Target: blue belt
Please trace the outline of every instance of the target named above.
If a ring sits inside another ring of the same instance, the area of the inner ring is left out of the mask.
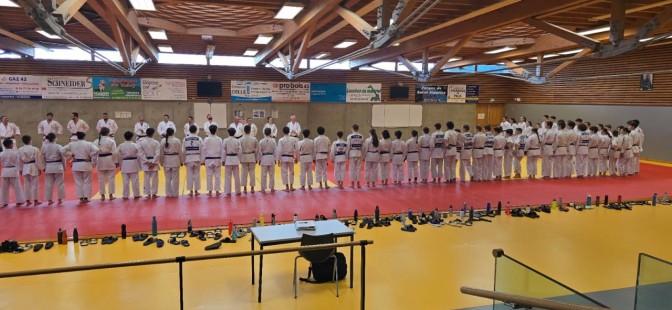
[[[3,168],[15,168],[15,166],[6,166]]]
[[[380,151],[380,154],[388,154],[391,152],[385,151]]]
[[[123,160],[137,160],[137,157],[126,157],[128,158],[123,158]]]
[[[399,152],[397,153],[392,153],[395,155],[403,155],[403,152]]]
[[[283,154],[282,157],[294,157],[294,155],[287,155]]]
[[[186,147],[185,150],[188,151],[198,151],[200,150],[199,147]]]
[[[174,156],[179,154],[177,153],[164,153],[164,155],[169,156]]]
[[[420,147],[423,148],[431,148],[429,147]]]
[[[407,152],[407,154],[413,153],[417,153],[417,151],[411,151]]]

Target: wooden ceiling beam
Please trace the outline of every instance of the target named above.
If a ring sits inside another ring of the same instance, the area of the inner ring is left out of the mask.
[[[137,23],[132,23],[129,19],[129,15],[133,15],[135,15],[135,11],[131,11],[131,14],[128,11],[119,0],[107,0],[103,2],[116,18],[117,20],[153,62],[158,62],[158,51],[145,37],[139,30]]]
[[[414,65],[405,57],[401,55],[400,54],[397,58],[398,62],[405,66],[414,76],[417,76],[418,75],[418,71]]]
[[[626,13],[626,0],[612,0],[611,12],[610,29],[610,38],[611,42],[615,44],[619,44],[624,38],[625,23]]]
[[[52,14],[64,25],[78,12],[80,8],[86,4],[87,0],[64,0],[56,9]]]
[[[649,10],[655,8],[672,4],[672,0],[667,0],[663,1],[660,1],[653,3],[636,7],[625,10],[625,15],[641,11]],[[604,14],[594,17],[590,18],[591,21],[596,21],[609,19],[611,16],[611,14]]]
[[[439,72],[440,72],[442,67],[449,62],[450,59],[456,56],[459,52],[471,39],[474,35],[468,35],[468,36],[461,38],[435,65],[429,73],[431,77],[435,76]]]
[[[350,24],[346,21],[341,21],[332,27],[325,31],[321,31],[319,35],[312,39],[308,47],[311,47],[329,37],[340,30]],[[360,9],[355,12],[359,16],[363,16],[374,10],[382,4],[382,0],[373,0],[366,5]],[[319,25],[318,28],[322,28]]]
[[[188,28],[173,22],[164,19],[151,17],[138,17],[138,24],[144,27],[162,29],[179,34],[194,35],[207,35],[227,37],[232,37],[255,36],[260,34],[277,33],[282,32],[284,28],[282,24],[262,24],[249,27],[238,30],[233,30],[218,28],[202,27]]]
[[[562,63],[546,74],[546,78],[549,79],[553,77],[566,68],[574,64],[578,59],[583,57],[593,52],[593,49],[587,48],[585,48],[580,52],[571,57],[569,60]]]
[[[111,47],[117,48],[116,42],[92,22],[81,13],[77,12],[74,16],[75,19],[86,28],[94,34],[100,39]]]
[[[300,16],[296,22],[285,22],[286,27],[283,31],[282,35],[269,43],[265,49],[257,54],[254,61],[255,65],[260,65],[274,55],[283,47],[294,40],[296,38],[310,26],[311,22],[316,21],[322,18],[339,5],[340,0],[320,0],[311,4],[308,8],[304,9],[304,13]]]
[[[375,30],[376,29],[372,26],[356,13],[342,7],[336,7],[336,11],[343,19],[357,30],[361,34],[367,39],[371,39]]]
[[[34,47],[17,41],[7,37],[0,37],[0,49],[8,51],[32,58],[35,54],[35,49]]]
[[[582,46],[594,49],[598,48],[601,43],[589,37],[585,36],[579,34],[569,30],[547,22],[534,18],[529,18],[522,21],[531,26],[545,31],[554,35],[556,35],[565,39],[576,43]],[[617,1],[625,1],[623,0],[614,0]]]
[[[35,48],[39,48],[47,50],[49,49],[41,45],[23,37],[14,33],[14,32],[1,28],[0,29],[0,34],[19,42],[29,46],[31,46]]]
[[[473,34],[498,28],[515,23],[527,18],[588,2],[587,0],[523,0],[519,1],[502,1],[498,3],[465,15],[452,21],[450,25],[437,28],[433,27],[419,36],[413,35],[412,39],[405,40],[398,47],[387,47],[350,61],[350,67],[354,68],[375,63],[389,59],[401,54],[408,54],[425,48],[455,40],[466,35]]]
[[[415,8],[419,0],[398,0],[400,1],[404,1],[404,6],[396,20],[396,24],[399,24],[408,17]]]
[[[384,29],[390,26],[390,20],[392,17],[393,9],[391,5],[392,1],[393,0],[383,0],[379,10],[380,10],[380,24],[383,30]]]
[[[309,43],[316,28],[316,22],[313,22],[311,26],[305,32],[300,46],[296,53],[295,59],[293,64],[292,71],[294,73],[298,73],[301,63],[307,51],[308,47],[308,43]]]

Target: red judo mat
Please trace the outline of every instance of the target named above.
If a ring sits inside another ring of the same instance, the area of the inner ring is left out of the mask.
[[[536,205],[550,203],[552,199],[562,197],[564,202],[585,201],[586,195],[599,196],[609,195],[611,202],[620,194],[626,200],[650,199],[655,191],[661,196],[665,191],[672,193],[672,168],[642,163],[640,175],[630,177],[609,177],[580,179],[512,180],[472,183],[468,182],[453,184],[428,184],[378,185],[374,188],[349,189],[309,190],[305,191],[245,194],[240,196],[210,198],[202,194],[195,198],[186,196],[170,199],[162,197],[155,200],[133,200],[95,201],[81,206],[77,200],[68,200],[62,205],[17,206],[0,207],[0,240],[12,239],[21,241],[55,239],[58,228],[66,228],[70,232],[75,225],[82,236],[119,234],[121,224],[126,224],[130,233],[151,230],[152,217],[156,215],[159,230],[185,230],[188,219],[192,219],[194,227],[224,227],[231,219],[235,224],[246,225],[263,213],[268,223],[275,213],[278,222],[291,221],[295,212],[303,219],[314,218],[317,213],[331,218],[332,210],[336,209],[339,217],[351,216],[356,209],[361,216],[371,215],[378,204],[382,214],[400,213],[411,208],[416,212],[420,209],[427,211],[436,208],[446,211],[451,204],[457,209],[465,202],[478,209],[483,208],[490,201],[495,207],[498,200],[510,202],[512,206]],[[67,197],[74,198],[74,186],[70,173],[66,173]],[[333,171],[329,176],[333,183]]]

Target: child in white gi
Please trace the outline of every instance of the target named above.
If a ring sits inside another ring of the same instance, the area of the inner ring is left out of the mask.
[[[380,142],[375,129],[371,128],[369,131],[370,137],[366,139],[363,145],[362,152],[364,153],[365,169],[365,177],[366,183],[368,187],[374,187],[377,181],[379,161],[380,161],[380,149],[379,151]]]
[[[129,185],[132,185],[133,195],[134,193],[134,199],[139,199],[141,196],[139,185],[139,180],[138,175],[141,168],[141,164],[146,161],[144,152],[140,146],[134,142],[131,141],[134,135],[132,131],[125,131],[124,136],[125,142],[119,145],[118,149],[119,155],[119,164],[121,169],[123,183],[123,199],[128,199],[130,194],[129,189]]]
[[[330,157],[334,164],[334,174],[339,188],[342,189],[344,188],[344,183],[346,167],[347,155],[347,143],[342,139],[344,134],[342,131],[337,131],[337,140],[333,142],[331,149]]]
[[[118,160],[117,146],[115,140],[109,137],[111,130],[107,127],[101,127],[99,134],[99,138],[93,142],[99,150],[97,157],[94,157],[94,161],[96,168],[98,171],[98,180],[100,196],[103,201],[106,199],[106,189],[109,189],[109,199],[114,201],[115,187],[115,179],[116,169],[119,165]]]
[[[198,196],[200,187],[200,171],[203,140],[197,135],[198,129],[197,125],[191,125],[189,128],[189,134],[184,139],[182,144],[187,177],[187,188],[189,191],[189,196]]]
[[[327,183],[327,162],[328,160],[331,142],[329,138],[325,134],[325,129],[321,126],[317,128],[318,137],[316,137],[314,141],[315,147],[315,174],[316,180],[319,184],[321,190],[324,182],[324,188],[328,189],[329,187]]]
[[[165,137],[161,140],[160,157],[161,162],[164,169],[166,197],[175,198],[179,196],[180,168],[183,163],[183,154],[180,140],[174,137],[175,132],[175,128],[168,127],[165,132]]]
[[[441,131],[441,123],[434,123],[435,131],[432,133],[430,141],[430,162],[432,179],[432,183],[440,183],[443,175],[444,155],[444,149],[445,133]]]
[[[240,139],[242,155],[241,156],[241,167],[242,165],[241,177],[243,193],[247,193],[247,185],[250,184],[251,193],[254,193],[254,189],[256,182],[255,170],[256,164],[256,154],[258,146],[258,140],[251,132],[252,128],[249,124],[244,126],[244,135]]]
[[[418,140],[420,148],[419,151],[420,173],[420,178],[422,179],[422,183],[424,184],[428,183],[429,172],[429,168],[431,152],[431,137],[429,134],[429,128],[424,126],[423,130],[423,134]]]
[[[388,185],[389,179],[389,175],[391,156],[391,145],[390,134],[388,130],[383,130],[381,133],[382,137],[379,148],[380,150],[380,159],[378,168],[380,172],[380,180],[383,185]]]
[[[352,124],[352,132],[347,138],[347,149],[346,153],[349,161],[349,175],[351,183],[351,188],[354,188],[356,181],[357,183],[357,188],[361,188],[360,178],[361,173],[362,148],[364,140],[362,135],[358,131],[360,127],[356,124]]]
[[[39,179],[40,171],[44,169],[44,162],[40,150],[33,146],[32,145],[32,137],[25,135],[21,138],[24,145],[18,150],[22,164],[23,162],[22,172],[24,179],[26,202],[27,206],[31,204],[31,200],[36,205],[42,204],[39,200]]]
[[[314,141],[309,138],[310,134],[310,130],[305,128],[302,132],[303,139],[297,143],[298,153],[299,151],[300,171],[300,180],[301,190],[305,190],[306,183],[308,185],[308,189],[312,190],[313,179],[312,164],[315,158],[315,152]]]
[[[218,127],[215,125],[211,125],[206,129],[210,135],[204,139],[202,156],[203,156],[202,160],[205,164],[206,172],[206,184],[209,196],[211,196],[214,189],[218,197],[220,195],[221,187],[221,172],[223,153],[222,155],[223,146],[222,148],[223,140],[219,137],[216,134]]]
[[[137,142],[145,155],[142,165],[142,170],[144,174],[143,188],[143,192],[147,199],[153,199],[157,198],[158,188],[158,174],[161,150],[160,152],[160,143],[153,138],[156,129],[151,128],[146,128],[145,130],[144,137],[138,137]]]
[[[276,158],[278,166],[281,167],[281,176],[283,184],[285,187],[285,192],[294,191],[293,185],[294,179],[294,164],[298,163],[297,156],[298,149],[297,146],[297,138],[290,136],[290,128],[286,126],[282,128],[284,136],[278,141],[276,153]]]
[[[265,137],[259,142],[257,154],[257,160],[261,167],[261,192],[265,193],[266,188],[270,188],[271,193],[275,192],[274,186],[275,174],[275,153],[277,146],[275,139],[271,137],[272,133],[272,129],[267,126],[264,130]]]
[[[2,171],[0,175],[2,179],[2,207],[8,206],[9,198],[9,189],[12,187],[16,201],[16,206],[23,205],[25,202],[24,194],[19,177],[20,166],[22,163],[18,151],[14,147],[14,143],[12,139],[5,139],[2,143],[4,149],[0,154],[0,163],[2,166]]]
[[[236,196],[241,194],[240,177],[239,170],[241,150],[241,144],[239,139],[235,138],[237,131],[235,128],[228,128],[227,130],[229,137],[224,140],[222,146],[225,158],[224,162],[225,166],[225,186],[224,191],[226,196],[231,196],[231,179],[233,178]]]
[[[418,133],[415,129],[411,131],[412,138],[406,141],[406,158],[408,174],[408,183],[411,183],[411,179],[416,185],[419,176],[418,169],[419,154],[418,154],[420,147],[418,139]]]
[[[532,128],[530,136],[527,139],[524,149],[527,155],[527,171],[529,179],[535,179],[537,174],[537,165],[538,159],[541,155],[542,139],[538,133],[539,129],[537,128]]]
[[[45,199],[47,199],[49,206],[55,202],[52,200],[53,194],[53,190],[54,184],[56,184],[58,196],[58,204],[62,204],[62,200],[65,198],[64,179],[65,161],[62,154],[63,150],[62,146],[55,143],[56,139],[56,134],[52,132],[45,136],[45,142],[43,142],[41,151],[45,162]]]

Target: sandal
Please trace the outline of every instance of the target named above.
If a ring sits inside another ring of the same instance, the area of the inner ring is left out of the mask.
[[[180,242],[178,241],[177,240],[174,236],[173,238],[170,238],[168,242],[171,244],[176,245],[180,245]]]
[[[211,239],[213,239],[215,235],[213,232],[207,232],[206,234],[206,238]]]
[[[90,243],[86,240],[82,240],[81,242],[80,240],[80,246],[88,246],[89,244]]]
[[[205,247],[205,249],[206,251],[219,249],[220,248],[222,243],[221,242],[217,242],[215,243],[214,243]]]
[[[409,232],[413,232],[417,231],[417,227],[416,229],[413,225],[410,224],[402,226],[401,230],[404,231]]]
[[[187,235],[186,234],[185,232],[181,232],[175,237],[179,238],[183,238]]]
[[[97,239],[93,238],[91,239],[89,239],[88,243],[91,245],[96,244],[98,243]]]
[[[228,237],[226,237],[220,241],[222,242],[220,243],[236,243],[237,241],[232,239]]]
[[[188,241],[189,240],[182,240],[181,239],[180,244],[185,247],[189,247],[190,245]]]
[[[45,245],[41,244],[37,244],[33,247],[33,251],[36,252],[40,251],[43,247]]]
[[[148,238],[143,244],[143,246],[147,246],[157,241],[156,240],[156,239],[152,237],[153,238]]]

